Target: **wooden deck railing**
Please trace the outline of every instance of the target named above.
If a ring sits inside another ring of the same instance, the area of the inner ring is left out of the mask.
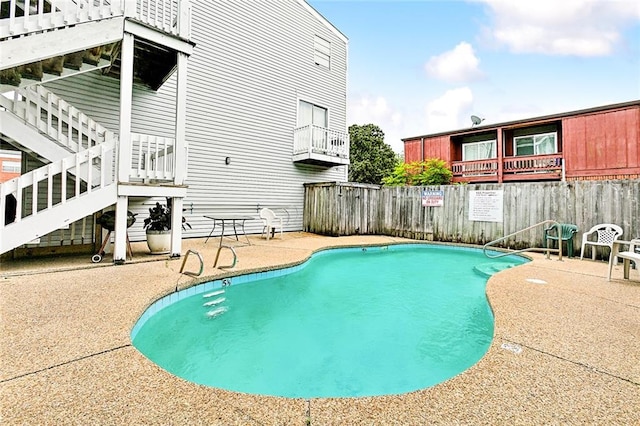
[[[502,158],[502,177],[507,180],[517,180],[522,177],[526,181],[537,177],[541,178],[544,176],[560,179],[562,174],[563,164],[563,156],[561,152],[554,154],[508,157]],[[486,160],[464,161],[453,161],[451,167],[454,179],[467,180],[477,182],[494,182],[499,180],[498,171],[499,159],[484,159]]]

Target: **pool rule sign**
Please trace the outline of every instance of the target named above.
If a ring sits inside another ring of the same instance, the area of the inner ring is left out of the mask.
[[[503,190],[485,190],[483,191],[469,191],[469,220],[474,221],[497,222],[503,222]]]

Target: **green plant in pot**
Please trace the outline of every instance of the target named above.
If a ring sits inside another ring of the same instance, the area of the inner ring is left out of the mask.
[[[171,203],[171,198],[167,198],[166,204],[162,204],[157,201],[155,206],[149,209],[149,215],[144,221],[144,226],[147,236],[147,243],[152,254],[165,254],[170,252],[171,240],[171,224],[172,220]],[[187,228],[191,229],[191,225],[182,216],[182,230]]]

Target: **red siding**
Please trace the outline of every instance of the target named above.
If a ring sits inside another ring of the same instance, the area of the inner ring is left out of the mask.
[[[413,139],[404,141],[404,153],[405,163],[409,163],[415,161],[420,161],[431,158],[438,158],[443,160],[450,164],[452,160],[451,155],[451,149],[452,149],[449,136],[441,136],[437,137],[424,137],[424,148],[421,148],[422,138]]]
[[[629,174],[640,174],[640,140],[639,136],[640,120],[640,108],[636,107],[596,114],[591,114],[563,119],[562,123],[566,174],[568,178],[604,175]]]
[[[451,153],[451,144],[449,136],[438,136],[440,137],[425,138],[424,142],[425,146],[423,159],[434,158],[438,158],[443,160],[450,164],[452,160]]]
[[[410,163],[414,161],[420,161],[421,149],[420,144],[421,146],[421,139],[416,140],[404,141],[404,153],[405,163]]]

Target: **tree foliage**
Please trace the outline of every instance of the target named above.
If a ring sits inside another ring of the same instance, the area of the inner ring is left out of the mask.
[[[396,165],[392,173],[383,179],[384,184],[390,186],[403,186],[407,185],[418,186],[443,185],[451,183],[452,177],[452,172],[448,169],[445,161],[435,158],[431,158],[420,162],[416,161],[409,163],[403,163]]]
[[[365,125],[353,125],[349,126],[350,143],[350,154],[349,181],[354,182],[377,184],[382,184],[383,178],[391,173],[399,162],[398,157],[391,147],[384,142],[384,132],[377,126],[373,124]]]

